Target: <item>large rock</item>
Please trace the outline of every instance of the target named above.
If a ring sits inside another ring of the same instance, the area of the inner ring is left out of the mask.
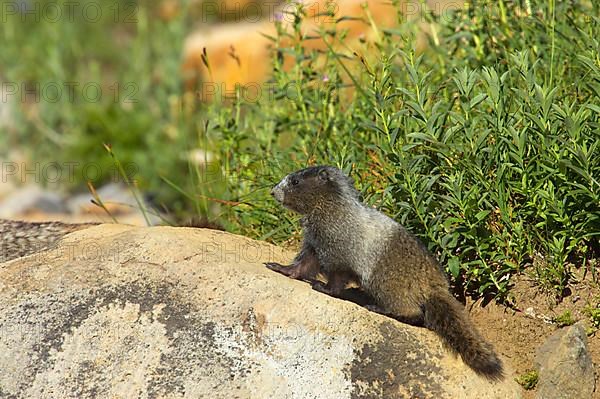
[[[118,225],[100,225],[68,235],[56,249],[0,264],[0,397],[57,398],[126,398],[351,398],[513,398],[521,396],[510,370],[502,383],[491,383],[475,375],[461,360],[448,353],[435,335],[428,330],[405,325],[357,306],[313,291],[308,284],[290,279],[266,269],[261,262],[289,260],[292,254],[268,244],[213,230],[159,227],[141,228]]]
[[[539,373],[537,392],[537,399],[566,399],[577,398],[584,399],[592,397],[595,386],[594,367],[588,349],[586,332],[582,324],[578,323],[572,326],[558,330],[546,340],[536,353],[535,366]]]

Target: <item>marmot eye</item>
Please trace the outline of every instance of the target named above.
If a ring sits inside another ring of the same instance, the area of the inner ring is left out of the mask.
[[[299,180],[297,179],[292,179],[291,184],[294,185],[294,186],[299,184]]]

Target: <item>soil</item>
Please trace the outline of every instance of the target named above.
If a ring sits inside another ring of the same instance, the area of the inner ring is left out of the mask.
[[[467,307],[475,323],[485,337],[492,342],[497,350],[511,365],[517,377],[533,369],[536,351],[552,333],[561,328],[555,319],[569,310],[574,321],[582,321],[589,332],[588,339],[588,347],[596,372],[596,389],[593,398],[600,399],[598,375],[600,356],[600,332],[592,328],[591,320],[585,309],[590,306],[596,307],[600,302],[600,285],[589,276],[582,276],[565,290],[566,296],[559,300],[543,291],[528,276],[514,276],[514,286],[511,291],[514,296],[514,309],[492,302],[482,307],[481,302],[467,301]],[[524,391],[523,399],[534,399],[535,389]]]

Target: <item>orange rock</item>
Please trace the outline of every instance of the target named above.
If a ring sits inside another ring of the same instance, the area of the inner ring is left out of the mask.
[[[261,34],[275,35],[275,27],[273,23],[267,21],[260,24],[249,23],[241,24],[227,24],[218,26],[210,30],[194,32],[187,40],[184,47],[184,62],[183,67],[187,90],[198,90],[203,101],[211,100],[219,93],[223,98],[234,93],[236,83],[245,86],[261,83],[266,79],[271,68],[269,58],[271,42]],[[206,48],[206,57],[203,55]]]
[[[262,83],[266,81],[271,70],[271,51],[274,43],[267,36],[275,37],[276,33],[275,19],[279,20],[281,26],[289,32],[293,30],[293,5],[284,5],[263,21],[257,23],[251,22],[221,25],[208,30],[198,31],[189,36],[185,42],[183,54],[183,70],[188,90],[199,90],[201,100],[206,101],[213,99],[218,95],[223,100],[234,94],[236,85],[242,85],[250,92],[256,94],[258,90],[263,90]],[[393,6],[380,0],[343,0],[336,2],[320,0],[311,3],[303,2],[307,14],[301,26],[302,33],[305,38],[304,45],[307,49],[326,50],[328,45],[318,35],[319,28],[347,31],[342,44],[338,39],[332,45],[351,55],[353,47],[357,46],[360,41],[376,41],[381,33],[380,29],[394,26],[398,20],[397,9]],[[287,58],[284,63],[284,68],[289,69],[293,64],[294,60]],[[285,47],[291,44],[290,39],[283,39],[279,47]],[[353,17],[336,22],[340,17]],[[324,15],[329,11],[335,15]],[[377,28],[373,29],[372,21]]]

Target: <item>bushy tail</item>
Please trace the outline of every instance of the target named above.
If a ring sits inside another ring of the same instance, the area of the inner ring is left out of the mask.
[[[460,355],[464,362],[477,373],[491,380],[499,380],[503,378],[503,367],[501,361],[496,354],[492,346],[484,340],[468,317],[461,304],[449,294],[434,294],[424,305],[424,323],[425,327],[437,333],[449,348]]]

